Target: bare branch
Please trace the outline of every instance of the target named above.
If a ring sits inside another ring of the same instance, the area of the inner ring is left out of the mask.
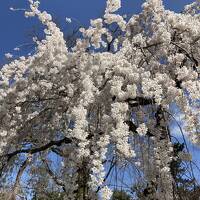
[[[7,157],[7,161],[8,161],[13,157],[16,155],[23,153],[25,153],[34,154],[39,152],[44,151],[52,147],[53,146],[60,146],[65,143],[66,144],[68,144],[72,142],[72,140],[68,138],[67,139],[66,137],[62,139],[57,141],[51,141],[48,143],[40,147],[26,149],[22,149],[14,151],[14,152],[3,155],[0,157]]]

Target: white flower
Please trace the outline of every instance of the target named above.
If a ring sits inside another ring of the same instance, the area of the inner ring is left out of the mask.
[[[102,196],[102,200],[109,200],[112,196],[113,192],[106,186],[102,188],[101,191]]]
[[[141,163],[142,162],[139,161],[135,162],[136,167],[141,167]]]
[[[106,11],[104,12],[109,13],[111,13],[117,11],[120,7],[121,9],[121,0],[107,0],[107,4]]]
[[[123,18],[123,17],[117,14],[113,14],[107,13],[104,15],[105,21],[106,22],[104,23],[111,24],[116,22],[123,32],[124,31],[125,31],[126,26],[126,22]]]
[[[142,136],[146,135],[148,129],[147,128],[145,124],[146,123],[141,123],[143,124],[140,124],[138,128],[136,130],[139,135]]]
[[[162,168],[161,171],[162,172],[169,172],[170,170],[171,169],[167,166],[166,166]]]
[[[66,21],[67,23],[71,23],[72,22],[71,18],[66,17]]]
[[[7,136],[7,131],[3,130],[4,131],[0,131],[0,136],[4,137]]]
[[[61,161],[61,166],[64,167],[65,167],[65,165],[64,161]]]
[[[21,107],[17,107],[19,106],[15,107],[17,113],[20,113],[21,111]]]

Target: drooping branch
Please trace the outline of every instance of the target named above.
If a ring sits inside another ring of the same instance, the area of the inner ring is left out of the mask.
[[[130,107],[144,106],[148,105],[155,104],[155,100],[152,98],[141,97],[137,96],[139,97],[133,98],[135,99],[129,98],[124,101],[128,103]]]
[[[107,180],[109,176],[112,171],[113,167],[116,165],[116,161],[114,161],[114,156],[111,161],[111,163],[108,171],[103,181],[104,182]],[[101,186],[99,186],[96,191],[97,194],[101,189]]]
[[[190,53],[178,44],[174,42],[170,42],[177,47],[180,51],[184,53],[186,57],[190,59],[190,61],[194,63],[195,67],[199,66],[198,65],[198,62],[191,53],[191,56]]]
[[[8,161],[13,157],[19,154],[24,153],[34,154],[40,152],[44,151],[54,146],[60,146],[65,143],[65,144],[69,144],[72,143],[72,140],[68,138],[64,137],[66,138],[64,138],[60,140],[55,141],[51,141],[48,143],[42,146],[34,148],[24,149],[17,150],[13,152],[0,156],[3,157],[7,157],[7,161]]]
[[[60,180],[58,178],[50,168],[50,167],[47,160],[46,159],[42,159],[42,160],[44,163],[46,167],[46,169],[48,173],[55,182],[57,185],[61,186],[64,192],[66,192],[65,184]]]
[[[12,192],[9,198],[9,200],[15,200],[16,198],[17,193],[19,188],[20,182],[21,176],[22,178],[23,173],[27,166],[30,162],[30,160],[28,157],[22,164],[20,167],[16,177],[15,184],[14,184]]]

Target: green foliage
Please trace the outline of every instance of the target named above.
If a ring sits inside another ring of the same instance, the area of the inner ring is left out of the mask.
[[[130,195],[129,195],[124,191],[115,190],[113,193],[112,200],[131,200],[131,199]]]

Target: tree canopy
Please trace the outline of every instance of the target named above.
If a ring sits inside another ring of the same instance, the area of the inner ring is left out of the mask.
[[[127,199],[131,196],[136,199],[136,195],[131,188],[137,182],[140,186],[144,198],[150,200],[160,199],[171,200],[180,199],[176,189],[175,175],[172,166],[179,155],[174,149],[172,134],[169,129],[170,121],[174,119],[172,108],[176,105],[183,118],[185,132],[177,125],[184,135],[186,131],[192,143],[199,146],[200,140],[200,122],[199,118],[200,112],[200,66],[200,25],[199,0],[186,6],[182,13],[177,13],[165,9],[161,0],[147,0],[143,3],[141,13],[133,15],[130,19],[117,13],[121,6],[121,0],[107,0],[105,12],[102,18],[91,20],[89,28],[80,28],[81,36],[72,47],[68,47],[63,33],[47,12],[39,10],[39,1],[29,0],[30,9],[24,12],[26,17],[37,17],[44,26],[45,39],[40,40],[36,37],[32,38],[37,47],[28,55],[12,61],[0,69],[0,170],[1,182],[0,187],[4,188],[7,184],[11,189],[10,199],[14,199],[32,191],[52,192],[52,196],[60,193],[66,200],[93,200],[97,199],[108,200],[112,198],[112,192],[119,187],[126,188],[127,194],[123,199]],[[189,159],[189,169],[194,180],[194,188],[197,184],[192,169],[191,159],[186,151],[184,155]],[[11,171],[16,176],[10,186],[9,175]],[[13,56],[6,54],[9,59]]]

